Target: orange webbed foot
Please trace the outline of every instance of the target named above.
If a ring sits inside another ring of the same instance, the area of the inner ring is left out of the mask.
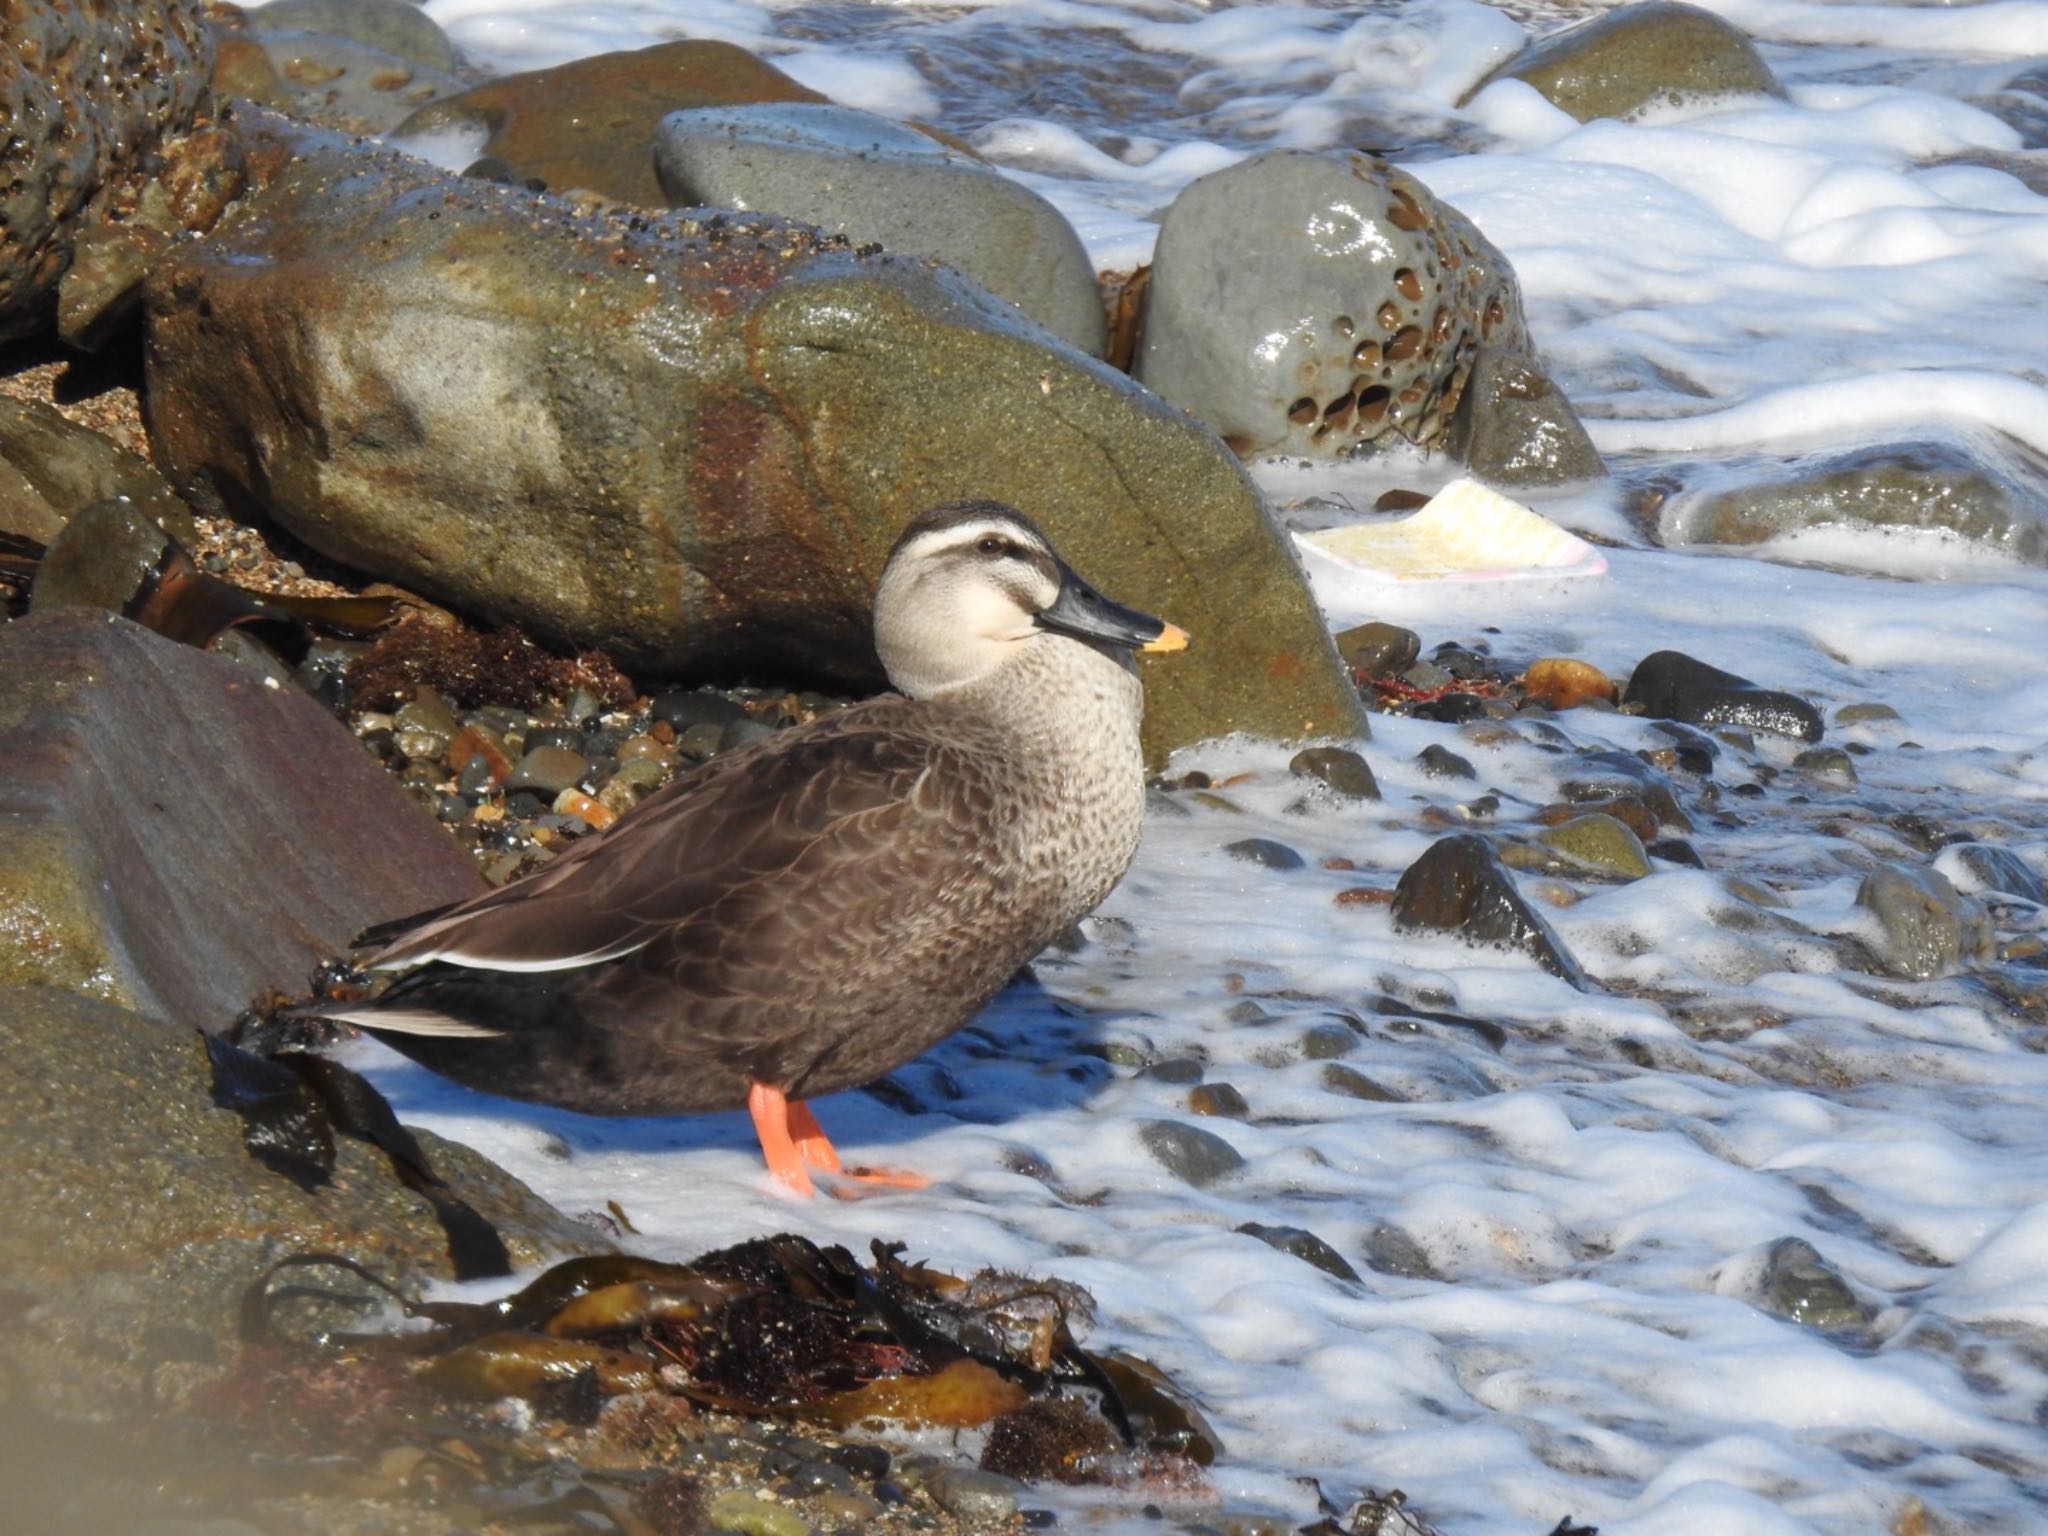
[[[789,1101],[781,1090],[758,1082],[750,1087],[748,1107],[772,1176],[797,1195],[807,1197],[814,1192],[813,1170],[827,1179],[827,1191],[838,1199],[858,1199],[885,1189],[919,1189],[929,1187],[929,1179],[901,1170],[860,1168],[847,1170],[809,1107],[801,1101]]]

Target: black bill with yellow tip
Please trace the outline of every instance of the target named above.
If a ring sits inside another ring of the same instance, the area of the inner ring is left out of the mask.
[[[1059,591],[1053,603],[1035,616],[1036,627],[1093,643],[1147,652],[1163,652],[1184,649],[1189,638],[1180,628],[1106,598],[1063,564]]]

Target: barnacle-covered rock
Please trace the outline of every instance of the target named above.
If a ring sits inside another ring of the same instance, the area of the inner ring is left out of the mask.
[[[0,341],[29,333],[49,322],[48,299],[71,264],[76,237],[142,183],[162,141],[189,126],[206,92],[214,45],[196,0],[0,0],[0,32],[9,42],[0,62],[0,194]]]
[[[1485,356],[1513,358],[1540,375],[1527,335],[1518,287],[1506,260],[1469,221],[1404,172],[1366,153],[1282,150],[1254,157],[1189,185],[1167,212],[1156,247],[1144,331],[1133,371],[1143,383],[1213,426],[1240,454],[1346,455],[1403,439],[1428,447],[1445,446],[1477,363]],[[1511,467],[1517,455],[1511,446],[1489,452]],[[1551,391],[1559,411],[1570,419],[1570,407]]]

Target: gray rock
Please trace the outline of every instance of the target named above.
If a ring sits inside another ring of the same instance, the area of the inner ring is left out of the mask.
[[[524,753],[503,785],[507,792],[529,791],[551,797],[576,785],[589,770],[589,763],[581,753],[560,746],[544,745]]]
[[[0,628],[0,818],[9,828],[8,856],[0,865],[0,909],[8,932],[39,934],[38,942],[0,949],[0,983],[33,983],[77,991],[194,1029],[219,1030],[266,990],[302,993],[309,973],[369,924],[475,894],[483,887],[458,849],[329,715],[302,693],[261,686],[240,667],[90,609],[61,609]]]
[[[1816,747],[1802,750],[1794,756],[1792,765],[1794,769],[1829,785],[1846,788],[1855,787],[1859,781],[1853,761],[1846,750],[1836,747]]]
[[[1297,851],[1285,844],[1269,838],[1253,837],[1234,841],[1225,845],[1223,850],[1230,858],[1261,865],[1266,868],[1283,871],[1304,869],[1306,861]]]
[[[1252,1236],[1271,1247],[1291,1255],[1337,1278],[1355,1282],[1360,1278],[1353,1266],[1325,1241],[1304,1228],[1246,1223],[1235,1229],[1242,1234]]]
[[[1357,1046],[1358,1033],[1348,1025],[1335,1022],[1324,1022],[1312,1026],[1303,1032],[1299,1043],[1304,1060],[1333,1060],[1348,1054]]]
[[[388,134],[432,103],[463,94],[470,86],[445,66],[438,67],[370,43],[320,30],[273,29],[260,33],[260,41],[276,73],[286,110],[322,126],[353,134]],[[433,26],[417,7],[403,0],[392,0],[393,7]]]
[[[1149,1153],[1171,1174],[1194,1187],[1205,1187],[1245,1167],[1245,1159],[1223,1138],[1211,1132],[1177,1121],[1154,1120],[1141,1122],[1137,1134]]]
[[[452,71],[458,63],[456,50],[442,29],[412,0],[273,0],[247,12],[248,24],[257,34],[312,33],[345,38],[440,71]]]
[[[1134,376],[1208,423],[1242,454],[1278,452],[1326,458],[1402,437],[1430,448],[1441,443],[1482,344],[1529,350],[1518,289],[1504,258],[1466,220],[1406,173],[1361,153],[1275,150],[1202,178],[1181,191],[1161,222]]]
[[[1303,749],[1290,760],[1290,771],[1296,777],[1312,781],[1340,800],[1353,802],[1378,801],[1382,796],[1368,762],[1359,753],[1347,748],[1321,746]]]
[[[577,212],[560,199],[439,173],[408,156],[317,135],[253,110],[239,114],[275,177],[210,239],[180,245],[149,281],[149,421],[159,464],[193,495],[255,504],[322,553],[483,617],[653,673],[757,673],[852,691],[880,681],[869,628],[873,584],[910,510],[970,494],[1028,507],[1076,567],[1135,607],[1170,618],[1198,639],[1185,654],[1146,662],[1148,752],[1236,731],[1291,739],[1356,735],[1363,717],[1299,573],[1240,467],[1208,433],[1122,376],[1050,340],[1005,304],[947,269],[884,254],[862,255],[798,227],[760,218]]]
[[[1433,743],[1423,748],[1416,759],[1430,777],[1475,780],[1478,772],[1469,760],[1441,745]]]
[[[1841,707],[1835,712],[1834,723],[1839,727],[1863,724],[1901,721],[1902,717],[1893,706],[1880,702],[1869,701],[1852,703]]]
[[[50,405],[0,396],[0,529],[47,544],[53,541],[68,519],[85,506],[124,496],[144,515],[189,540],[195,532],[190,510],[150,464],[101,434],[72,423]]]
[[[1881,932],[1874,956],[1886,971],[1909,979],[1926,980],[1988,955],[1993,942],[1988,918],[1978,903],[1960,894],[1945,876],[1934,869],[1887,863],[1871,871],[1859,885],[1855,903],[1875,915]]]
[[[2038,875],[2018,855],[2007,849],[1984,843],[1960,843],[1945,847],[1935,861],[1936,868],[1960,889],[1970,893],[1991,892],[2039,904],[2048,903],[2048,889]]]
[[[339,1252],[408,1289],[452,1276],[448,1237],[426,1199],[401,1183],[385,1153],[352,1136],[335,1137],[335,1163],[329,1180],[309,1190],[249,1154],[241,1116],[215,1105],[208,1053],[184,1017],[142,1015],[52,987],[0,987],[0,1205],[0,1287],[36,1300],[36,1326],[0,1331],[11,1386],[49,1412],[104,1416],[153,1400],[152,1373],[168,1364],[225,1360],[237,1345],[241,1295],[280,1257],[305,1252]],[[430,1167],[456,1195],[497,1226],[515,1263],[532,1264],[568,1248],[602,1248],[595,1234],[568,1222],[479,1154],[416,1131]],[[283,1306],[278,1320],[295,1334],[307,1326],[362,1327],[380,1312],[388,1298],[349,1273],[331,1268],[299,1271],[308,1289],[338,1293],[340,1301],[307,1296]]]
[[[1465,832],[1438,840],[1402,874],[1396,886],[1391,910],[1396,929],[1448,931],[1473,945],[1521,950],[1548,971],[1582,990],[1592,989],[1588,977],[1544,919],[1519,895],[1508,873],[1484,838]]]
[[[1486,345],[1476,350],[1466,387],[1448,426],[1442,447],[1477,476],[1495,485],[1544,487],[1598,479],[1605,475],[1604,463],[1569,401],[1527,350],[1510,345]]]
[[[1410,1235],[1398,1227],[1382,1224],[1371,1231],[1365,1240],[1364,1255],[1369,1266],[1379,1272],[1409,1279],[1436,1281],[1443,1277],[1420,1244]]]
[[[1017,1513],[1025,1486],[1014,1478],[976,1468],[947,1466],[933,1471],[922,1480],[923,1487],[942,1508],[958,1519],[976,1527],[991,1527],[1011,1519]]]
[[[2048,526],[2036,473],[1988,448],[1981,457],[1942,442],[1910,442],[1873,448],[1795,466],[1770,477],[1698,495],[1674,497],[1661,512],[1659,535],[1665,543],[1750,545],[1815,528],[1938,530],[2035,565],[2048,565]]]
[[[1867,1325],[1877,1310],[1861,1301],[1841,1274],[1823,1258],[1813,1246],[1801,1238],[1783,1238],[1772,1244],[1763,1262],[1754,1297],[1758,1307],[1804,1326],[1824,1332],[1855,1330]]]
[[[676,112],[663,119],[655,136],[655,170],[671,202],[780,215],[909,255],[931,258],[955,267],[1081,351],[1100,358],[1107,346],[1104,311],[1092,264],[1076,233],[1053,205],[979,160],[889,118],[825,103],[764,103]]]
[[[1320,1079],[1322,1085],[1326,1090],[1366,1102],[1404,1103],[1402,1096],[1348,1065],[1333,1062],[1323,1068]]]
[[[1766,94],[1780,97],[1785,93],[1744,32],[1707,10],[1672,0],[1641,0],[1547,37],[1500,67],[1474,90],[1503,77],[1524,80],[1554,104],[1583,122],[1600,117],[1624,117],[1655,104],[1731,95]]]
[[[121,5],[10,5],[6,19],[7,48],[0,52],[0,121],[10,128],[0,139],[0,341],[32,333],[50,324],[52,292],[72,261],[74,242],[116,202],[136,194],[152,174],[150,155],[189,126],[208,86],[215,43],[199,0],[129,0]]]

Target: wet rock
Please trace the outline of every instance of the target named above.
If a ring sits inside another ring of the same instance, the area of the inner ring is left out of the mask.
[[[1467,384],[1443,439],[1442,448],[1476,475],[1494,484],[1513,487],[1550,486],[1600,479],[1606,467],[1571,404],[1527,349],[1509,344],[1481,346],[1474,355]]]
[[[1652,723],[1652,730],[1672,743],[1671,747],[1651,749],[1649,760],[1659,768],[1675,766],[1684,772],[1701,777],[1711,775],[1720,750],[1711,736],[1679,721],[1661,720]]]
[[[2019,856],[2007,849],[1984,843],[1956,843],[1944,848],[1936,860],[1936,869],[1960,889],[1972,893],[1989,892],[2039,904],[2048,903],[2048,889],[2040,878]]]
[[[1245,1167],[1245,1159],[1223,1138],[1211,1132],[1176,1121],[1153,1120],[1140,1123],[1137,1134],[1148,1152],[1172,1175],[1197,1188],[1205,1187]]]
[[[1339,1063],[1325,1065],[1320,1075],[1321,1085],[1328,1091],[1361,1101],[1393,1103],[1404,1102],[1402,1096],[1352,1067]]]
[[[396,131],[401,140],[481,128],[487,135],[480,152],[506,162],[520,180],[537,178],[554,191],[585,189],[649,209],[668,203],[656,175],[652,147],[660,120],[672,111],[765,102],[826,102],[826,98],[740,48],[725,42],[690,40],[598,55],[549,68],[510,75],[426,107],[403,122]]]
[[[273,0],[247,12],[248,26],[260,35],[276,33],[311,33],[349,39],[438,71],[453,71],[458,63],[455,48],[441,28],[417,5],[407,0]]]
[[[1772,1244],[1763,1262],[1754,1299],[1765,1310],[1809,1328],[1827,1332],[1859,1329],[1868,1323],[1876,1310],[1864,1304],[1837,1270],[1827,1262],[1811,1244],[1799,1238],[1783,1238]]]
[[[1428,448],[1442,446],[1481,351],[1494,347],[1533,364],[1516,282],[1503,257],[1461,216],[1406,173],[1362,153],[1275,150],[1202,178],[1181,191],[1161,222],[1135,376],[1215,428],[1240,454],[1284,453],[1328,458],[1404,438]],[[1488,454],[1506,464],[1517,460],[1516,445],[1489,441]]]
[[[1890,445],[1789,467],[1777,477],[1693,498],[1675,497],[1663,510],[1659,533],[1665,543],[1753,545],[1818,528],[1938,530],[2035,565],[2048,564],[2048,519],[2043,518],[2038,490],[2029,489],[2029,472],[1989,454],[1983,460],[1941,442]]]
[[[1082,352],[1101,357],[1107,344],[1104,313],[1091,259],[1063,215],[1049,202],[975,158],[894,120],[829,104],[775,103],[675,112],[662,120],[655,137],[655,170],[670,202],[779,215],[903,253],[942,261],[968,275]]]
[[[1453,933],[1472,945],[1518,949],[1554,975],[1583,990],[1591,986],[1585,973],[1544,920],[1517,892],[1511,878],[1484,838],[1466,832],[1438,840],[1404,872],[1397,883],[1392,908],[1396,928],[1406,930],[1439,930]]]
[[[1705,869],[1706,865],[1704,858],[1690,841],[1680,838],[1659,838],[1645,844],[1645,852],[1651,857],[1687,867]]]
[[[1025,1485],[1005,1475],[976,1468],[948,1466],[933,1471],[922,1480],[923,1487],[940,1507],[958,1519],[974,1526],[993,1526],[1008,1520],[1017,1513]]]
[[[1297,1227],[1245,1223],[1236,1228],[1239,1233],[1251,1236],[1278,1250],[1289,1254],[1336,1278],[1351,1281],[1360,1280],[1356,1270],[1329,1244],[1311,1232]]]
[[[1575,818],[1537,834],[1535,842],[1579,869],[1627,881],[1643,878],[1652,872],[1648,857],[1638,834],[1614,816],[1596,813]]]
[[[1223,851],[1233,859],[1257,864],[1269,869],[1284,871],[1298,870],[1305,867],[1306,862],[1296,850],[1274,839],[1254,837],[1234,841],[1225,845]]]
[[[101,434],[74,424],[48,404],[0,396],[0,530],[49,544],[72,515],[88,505],[124,496],[143,514],[188,539],[194,534],[190,510],[151,465]]]
[[[1425,773],[1432,777],[1468,780],[1477,780],[1477,770],[1469,760],[1441,745],[1432,743],[1416,756]]]
[[[874,584],[909,510],[965,495],[1029,506],[1074,565],[1199,637],[1186,653],[1146,667],[1148,752],[1235,731],[1286,738],[1358,734],[1362,715],[1300,576],[1238,465],[1207,433],[1123,377],[1061,346],[956,273],[885,253],[863,255],[789,225],[737,216],[577,214],[557,199],[435,172],[412,158],[330,139],[249,113],[266,184],[213,239],[185,244],[150,279],[149,399],[157,461],[191,493],[257,506],[326,555],[573,650],[594,646],[641,672],[778,675],[853,692],[879,683],[868,613]]]
[[[1571,658],[1545,658],[1531,663],[1520,681],[1525,695],[1554,710],[1566,710],[1590,703],[1615,703],[1618,697],[1618,688],[1600,669],[1587,662]]]
[[[1624,702],[1639,707],[1644,714],[1710,727],[1732,726],[1766,731],[1811,742],[1820,740],[1824,728],[1815,707],[1790,693],[1765,689],[1746,679],[1721,670],[1676,651],[1665,650],[1643,658],[1630,678]]]
[[[224,1360],[236,1344],[241,1296],[278,1257],[303,1252],[338,1252],[409,1288],[453,1277],[448,1234],[426,1198],[400,1181],[388,1154],[353,1136],[336,1136],[329,1179],[309,1189],[250,1154],[241,1115],[216,1105],[217,1079],[189,1014],[144,1015],[51,987],[28,986],[0,993],[0,1163],[0,1288],[34,1300],[37,1326],[0,1331],[11,1386],[53,1413],[105,1415],[155,1400],[153,1371]],[[415,1131],[420,1150],[445,1187],[498,1229],[515,1263],[531,1264],[565,1248],[602,1246],[593,1233],[566,1221],[479,1154]],[[310,1294],[279,1306],[278,1319],[288,1328],[369,1326],[389,1300],[339,1268],[298,1270]]]
[[[1198,1115],[1240,1120],[1248,1118],[1250,1112],[1248,1104],[1241,1092],[1228,1083],[1198,1085],[1188,1095],[1188,1109]]]
[[[1398,1227],[1382,1225],[1373,1229],[1365,1239],[1364,1254],[1367,1262],[1375,1271],[1404,1278],[1435,1281],[1443,1278],[1420,1244],[1410,1235]]]
[[[1341,801],[1378,801],[1382,795],[1368,763],[1360,754],[1348,748],[1322,746],[1303,749],[1290,760],[1289,767],[1293,776],[1315,782]]]
[[[1304,1060],[1332,1060],[1350,1053],[1357,1046],[1358,1034],[1350,1025],[1334,1022],[1315,1024],[1304,1032],[1299,1043]]]
[[[430,103],[465,93],[469,85],[453,73],[352,38],[314,30],[269,29],[259,34],[262,47],[276,74],[277,85],[264,90],[264,99],[321,126],[355,134],[387,134]],[[426,21],[424,14],[406,0],[392,0],[392,7]],[[252,14],[259,19],[277,7],[271,6]]]
[[[713,1498],[704,1514],[709,1530],[737,1533],[741,1536],[815,1536],[809,1524],[794,1510],[743,1489],[730,1489]]]
[[[1840,788],[1854,788],[1859,779],[1849,753],[1839,747],[1818,747],[1803,750],[1795,755],[1792,765],[1794,769],[1824,783]]]
[[[124,4],[10,6],[6,18],[7,49],[0,56],[0,120],[9,126],[0,140],[0,341],[29,334],[50,324],[53,292],[73,260],[74,242],[118,202],[134,197],[157,171],[149,162],[166,141],[190,127],[208,84],[215,48],[198,0],[134,0]]]
[[[1152,1062],[1144,1068],[1144,1075],[1159,1081],[1183,1086],[1201,1084],[1205,1071],[1203,1062],[1191,1056],[1183,1056]],[[1197,1109],[1197,1113],[1206,1113],[1211,1111]]]
[[[1961,895],[1944,875],[1931,868],[1886,863],[1871,871],[1859,884],[1855,904],[1875,915],[1881,933],[1874,953],[1879,964],[1891,974],[1918,980],[1930,979],[1989,954],[1992,938],[1989,920],[1978,903]]]
[[[574,787],[590,768],[582,753],[560,746],[544,745],[524,753],[504,785],[508,791],[526,790],[552,797]]]
[[[1898,722],[1902,718],[1895,708],[1881,702],[1858,702],[1842,706],[1835,712],[1834,723],[1838,727],[1884,722]]]
[[[1386,623],[1370,622],[1338,632],[1334,637],[1334,644],[1342,661],[1363,679],[1397,676],[1414,664],[1420,654],[1420,637],[1412,630]]]
[[[36,937],[0,952],[0,982],[27,982],[74,990],[195,1029],[221,1030],[257,995],[271,988],[299,994],[310,972],[368,924],[475,894],[480,888],[459,851],[330,716],[295,690],[265,687],[240,667],[93,610],[60,608],[0,628],[0,814],[10,827],[8,857],[0,863],[0,930]]]
[[[1502,77],[1525,81],[1556,106],[1583,122],[1602,117],[1622,118],[1654,105],[1731,95],[1785,94],[1745,33],[1708,10],[1671,0],[1641,0],[1543,39],[1495,71],[1480,87]]]
[[[1577,771],[1559,785],[1567,800],[1583,805],[1599,803],[1647,838],[1660,825],[1691,832],[1693,824],[1681,806],[1671,780],[1639,756],[1624,751],[1606,750],[1582,753]],[[1645,813],[1653,819],[1647,832],[1640,819]]]

